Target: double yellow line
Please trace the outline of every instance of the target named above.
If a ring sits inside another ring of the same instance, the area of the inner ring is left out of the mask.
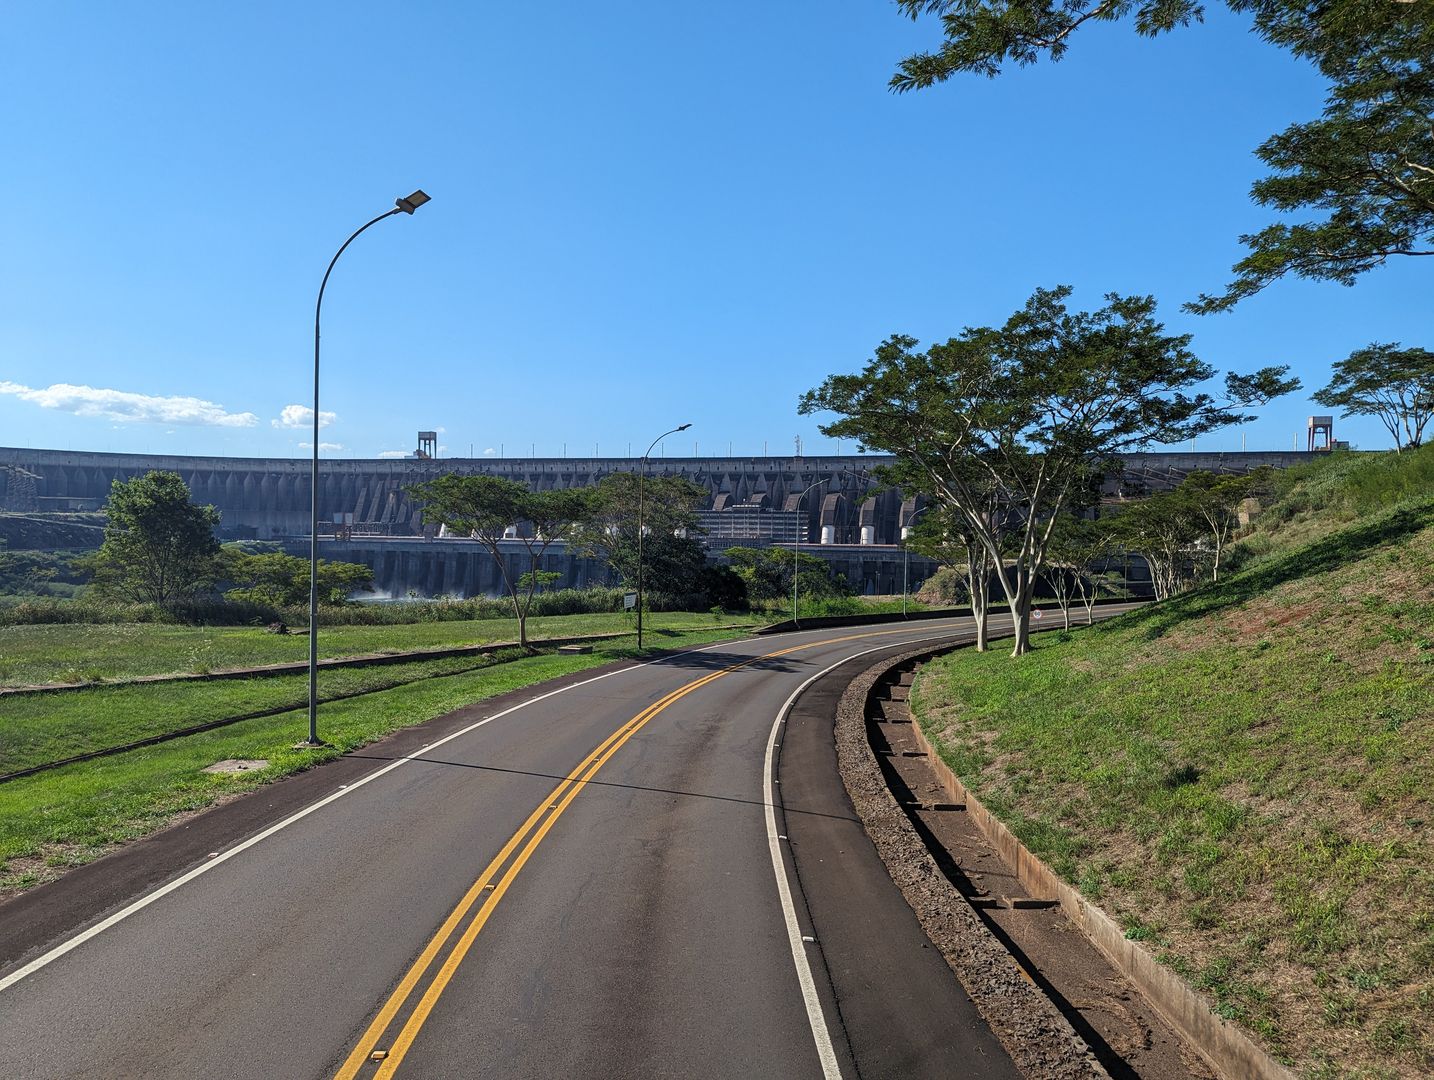
[[[484,869],[417,958],[335,1074],[335,1080],[354,1080],[367,1063],[377,1060],[378,1067],[373,1080],[392,1078],[431,1012],[509,887],[543,839],[588,781],[644,725],[681,698],[730,673],[758,662],[821,646],[862,638],[910,632],[908,626],[898,630],[853,635],[802,644],[751,658],[710,673],[672,691],[615,730],[553,789]],[[387,1050],[379,1049],[381,1040],[463,920],[477,904],[477,913],[454,945]]]

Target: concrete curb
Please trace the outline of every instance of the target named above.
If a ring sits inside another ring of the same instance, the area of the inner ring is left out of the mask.
[[[958,779],[931,743],[918,719],[913,715],[912,732],[951,801],[966,803],[967,813],[1031,895],[1057,897],[1064,914],[1144,996],[1175,1030],[1205,1057],[1218,1074],[1231,1080],[1295,1080],[1295,1074],[1276,1061],[1241,1029],[1216,1015],[1206,1001],[1179,976],[1161,964],[1138,943],[1127,938],[1120,925],[1061,878],[1037,857]]]
[[[966,899],[943,874],[887,786],[865,731],[868,697],[873,687],[892,668],[959,648],[951,645],[914,650],[883,661],[851,681],[837,704],[836,736],[839,770],[856,812],[893,880],[916,915],[923,930],[938,949],[1019,1069],[1034,1080],[1068,1080],[1109,1077],[1088,1046],[979,918]]]

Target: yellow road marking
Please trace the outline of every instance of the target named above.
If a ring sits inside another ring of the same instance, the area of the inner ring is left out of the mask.
[[[484,901],[475,917],[454,946],[380,1064],[374,1080],[392,1077],[413,1041],[507,889],[548,832],[582,788],[635,733],[677,700],[728,674],[758,662],[814,648],[864,638],[910,632],[913,628],[904,625],[901,629],[850,635],[806,643],[753,657],[708,674],[675,689],[620,726],[582,760],[523,823],[474,882],[394,990],[335,1075],[335,1080],[353,1080],[371,1059],[370,1054],[453,933],[480,897]],[[490,880],[531,832],[527,843],[495,886]],[[547,819],[533,832],[534,826],[547,814]]]

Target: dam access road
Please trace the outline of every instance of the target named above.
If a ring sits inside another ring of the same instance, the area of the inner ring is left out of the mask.
[[[831,719],[842,688],[885,656],[970,640],[967,618],[788,633],[695,649],[654,660],[589,671],[460,710],[216,808],[0,905],[0,1077],[308,1078],[313,1077],[1016,1077],[1013,1065],[907,907],[856,819],[835,767]]]

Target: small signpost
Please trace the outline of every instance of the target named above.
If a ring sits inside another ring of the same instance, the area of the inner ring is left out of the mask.
[[[1039,621],[1043,617],[1041,609],[1033,609],[1031,612],[1031,619]]]
[[[626,592],[623,597],[624,611],[630,611],[636,608],[637,596],[636,592]]]

